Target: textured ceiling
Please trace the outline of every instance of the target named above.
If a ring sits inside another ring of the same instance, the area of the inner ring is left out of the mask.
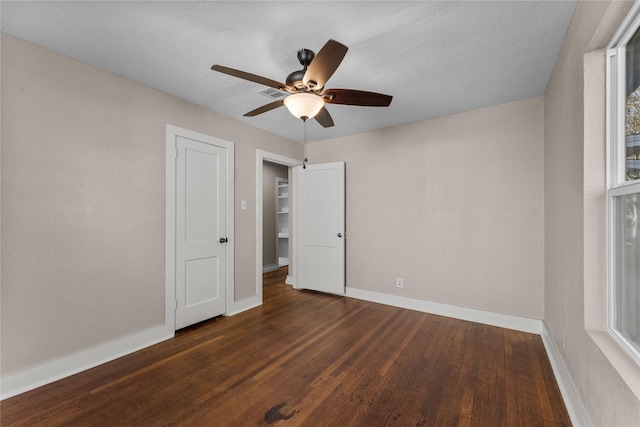
[[[543,95],[575,8],[574,1],[454,1],[252,2],[131,1],[127,2],[72,1],[62,2],[2,1],[0,5],[1,31],[10,34],[283,136],[300,141],[303,135],[302,122],[294,117],[283,107],[252,118],[244,118],[242,114],[272,101],[259,92],[263,86],[211,71],[211,65],[220,64],[283,82],[289,73],[301,68],[296,56],[298,49],[307,48],[317,52],[330,37],[348,46],[348,53],[326,87],[366,90],[394,95],[390,108],[328,105],[336,126],[326,129],[311,120],[308,127],[309,141],[324,140]]]

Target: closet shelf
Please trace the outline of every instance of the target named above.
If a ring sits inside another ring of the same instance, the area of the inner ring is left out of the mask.
[[[288,180],[285,178],[276,177],[276,208],[276,250],[278,265],[280,267],[288,265],[289,261],[289,207],[289,191]]]

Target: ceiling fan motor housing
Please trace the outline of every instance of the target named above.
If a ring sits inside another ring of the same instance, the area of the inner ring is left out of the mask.
[[[289,74],[286,79],[286,83],[288,86],[292,86],[299,90],[305,89],[305,87],[306,87],[302,81],[303,78],[306,71],[306,67],[305,69],[295,71]]]
[[[302,81],[308,66],[315,57],[315,53],[308,49],[300,49],[297,54],[297,57],[300,63],[304,68],[300,70],[295,71],[288,75],[286,82],[287,85],[292,86],[299,90],[304,90],[308,87]],[[308,85],[309,89],[313,89],[315,85]]]

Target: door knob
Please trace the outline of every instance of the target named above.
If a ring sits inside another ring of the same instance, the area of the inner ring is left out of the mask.
[[[221,237],[219,240],[220,243],[224,243],[228,242],[228,238],[225,237]]]
[[[342,237],[342,233],[338,233],[337,236],[337,237],[341,238]]]

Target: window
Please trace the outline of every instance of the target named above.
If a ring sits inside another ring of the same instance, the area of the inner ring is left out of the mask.
[[[608,52],[608,126],[609,130],[608,169],[609,275],[609,305],[608,328],[611,335],[639,364],[640,361],[640,167],[640,15],[634,19],[626,20]]]

